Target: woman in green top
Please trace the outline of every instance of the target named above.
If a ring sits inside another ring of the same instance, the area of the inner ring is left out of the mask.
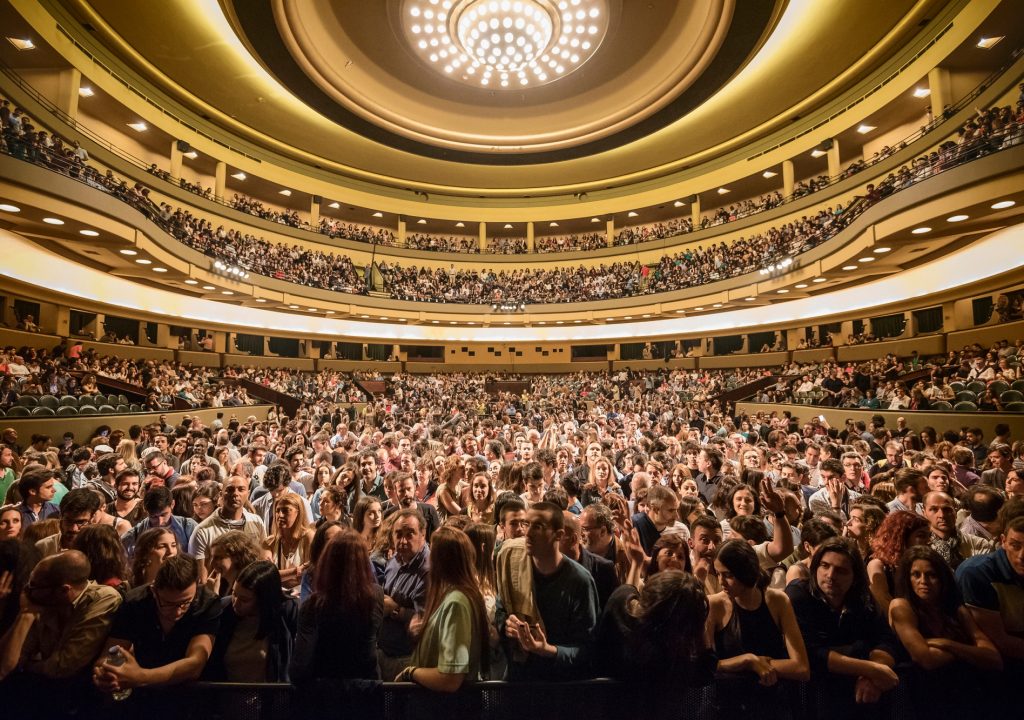
[[[487,664],[488,650],[487,617],[484,601],[475,572],[475,551],[467,535],[460,530],[446,526],[436,530],[431,539],[430,563],[426,604],[422,621],[413,620],[410,630],[422,633],[412,659],[412,664],[397,677],[396,681],[410,681],[437,692],[454,693],[466,683],[473,683],[479,678],[482,664]]]

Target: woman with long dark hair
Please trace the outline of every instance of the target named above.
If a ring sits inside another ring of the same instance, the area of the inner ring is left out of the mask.
[[[933,548],[921,545],[908,548],[901,559],[896,576],[896,597],[889,606],[889,621],[914,665],[910,678],[915,708],[929,708],[949,717],[963,716],[957,710],[968,711],[982,717],[980,704],[988,694],[980,692],[986,677],[1003,669],[1002,659],[994,644],[980,628],[961,599],[950,567]],[[978,688],[977,692],[964,693],[964,687]]]
[[[353,679],[379,680],[376,652],[377,638],[383,619],[383,591],[373,578],[366,542],[355,531],[345,530],[328,542],[317,562],[312,594],[300,609],[298,629],[290,667],[290,678],[298,685],[320,679],[344,680]]]
[[[299,602],[303,603],[309,598],[313,591],[313,582],[316,572],[316,567],[329,541],[349,527],[341,521],[328,520],[319,523],[310,546],[310,555],[309,562],[303,574],[300,586],[300,595]]]
[[[89,525],[82,529],[75,538],[71,548],[81,551],[90,562],[90,579],[102,585],[108,585],[120,591],[123,595],[127,589],[126,583],[128,576],[126,553],[118,535],[110,525]]]
[[[452,694],[467,683],[476,682],[489,659],[489,649],[487,613],[475,566],[476,558],[474,547],[465,532],[445,525],[434,532],[431,540],[428,587],[420,638],[410,664],[395,680],[414,682],[428,689]]]
[[[231,594],[223,599],[220,627],[205,674],[206,679],[213,681],[256,683],[289,681],[288,670],[297,623],[298,612],[295,600],[284,595],[281,588],[281,576],[276,566],[270,561],[256,561],[245,567],[239,574],[233,585]]]
[[[713,640],[719,660],[717,669],[719,673],[738,675],[742,679],[756,680],[757,685],[746,681],[729,693],[719,693],[719,699],[725,701],[730,709],[742,712],[757,711],[762,718],[770,708],[784,709],[784,700],[772,689],[779,679],[806,681],[810,676],[808,655],[790,601],[783,591],[767,589],[768,578],[761,569],[757,555],[752,546],[742,540],[729,540],[720,547],[714,563],[723,590],[709,597],[708,633]]]
[[[895,511],[887,515],[871,540],[872,558],[867,562],[866,569],[870,591],[879,610],[887,618],[889,605],[895,593],[895,575],[901,557],[906,549],[912,546],[928,544],[930,537],[930,527],[928,521],[918,514],[907,511]]]

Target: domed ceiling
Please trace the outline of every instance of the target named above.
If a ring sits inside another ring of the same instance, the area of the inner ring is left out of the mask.
[[[231,0],[234,26],[264,65],[307,105],[360,135],[409,152],[464,162],[497,163],[537,163],[582,156],[620,146],[668,125],[705,100],[746,62],[768,30],[776,8],[775,2],[737,2],[733,0],[652,1],[606,0],[395,0],[388,2],[314,0],[262,3]]]
[[[753,142],[785,143],[807,123],[847,106],[884,79],[898,63],[935,38],[936,29],[956,15],[964,0],[888,0],[865,11],[862,0],[372,0],[194,0],[188,3],[139,2],[127,13],[123,0],[50,0],[57,19],[75,39],[173,113],[195,118],[207,133],[221,133],[229,144],[286,167],[327,173],[358,188],[416,189],[475,203],[481,197],[519,202],[605,189],[619,193],[678,184],[681,174],[730,157],[747,157]]]

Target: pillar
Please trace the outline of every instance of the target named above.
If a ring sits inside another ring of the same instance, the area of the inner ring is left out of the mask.
[[[946,68],[936,67],[929,71],[928,78],[928,83],[930,91],[930,98],[932,114],[933,119],[937,120],[942,117],[945,107],[952,103],[950,73]]]
[[[947,302],[942,304],[943,322],[942,332],[946,333],[953,332],[961,329],[957,315],[955,302]]]
[[[837,339],[836,345],[846,345],[850,336],[853,334],[853,320],[851,320],[842,322],[838,338]]]
[[[226,173],[227,167],[226,163],[222,161],[217,161],[215,169],[215,190],[214,192],[216,200],[223,202],[225,200],[226,178]]]
[[[312,196],[310,204],[310,225],[315,228],[319,225],[320,219],[320,200],[319,196]]]
[[[833,137],[831,147],[827,152],[828,174],[829,178],[836,178],[840,173],[841,167],[839,141]]]
[[[691,219],[694,231],[701,229],[701,205],[700,196],[695,194],[693,202],[691,204]]]
[[[157,323],[157,331],[156,346],[158,347],[172,349],[177,349],[178,346],[177,337],[171,335],[170,329],[170,325],[166,323]]]
[[[526,238],[527,244],[527,251],[532,253],[535,249],[535,227],[533,222],[529,221],[526,225],[527,234]]]
[[[392,347],[391,357],[397,362],[401,360],[400,353],[400,345],[395,343]]]
[[[178,141],[172,139],[170,149],[170,167],[169,169],[171,177],[176,180],[180,180],[183,160],[183,154],[177,145]]]
[[[400,246],[404,246],[406,244],[407,232],[407,225],[405,219],[399,216],[397,228],[397,241]]]
[[[99,339],[104,333],[103,327],[105,322],[105,315],[101,313],[97,313],[92,322],[83,327],[81,331],[84,334],[90,335],[95,339]]]
[[[917,333],[917,324],[912,311],[904,311],[905,325],[905,330],[898,338],[909,338],[916,337]]]
[[[214,352],[221,353],[229,352],[228,348],[231,348],[230,352],[235,352],[235,339],[236,333],[217,331],[212,333],[214,344]],[[228,343],[229,337],[231,342]],[[208,335],[211,332],[207,331]]]
[[[615,226],[614,219],[612,218],[606,222],[606,245],[611,248],[614,244],[615,234]]]
[[[77,121],[78,116],[79,91],[81,84],[81,73],[77,68],[64,69],[59,73],[57,105],[58,109],[65,114],[73,121]]]
[[[786,160],[782,162],[783,189],[782,193],[785,200],[791,198],[794,192],[795,184],[794,163],[790,160]]]
[[[70,321],[70,310],[67,306],[63,306],[49,303],[40,303],[40,308],[39,317],[35,319],[42,332],[64,336],[69,335]]]
[[[791,328],[784,331],[786,349],[791,350],[796,350],[799,346],[800,340],[805,338],[805,328]]]
[[[487,239],[486,226],[486,222],[479,222],[479,249],[481,253],[486,252]]]

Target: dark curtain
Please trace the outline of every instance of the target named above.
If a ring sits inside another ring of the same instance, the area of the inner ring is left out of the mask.
[[[761,348],[766,344],[770,347],[774,347],[776,340],[776,333],[772,331],[768,332],[753,333],[749,335],[749,351],[752,353],[760,352]]]
[[[571,360],[606,360],[609,345],[582,345],[580,346],[571,346]]]
[[[917,325],[917,331],[921,333],[930,333],[940,331],[943,326],[943,315],[941,306],[915,311],[914,315]]]
[[[107,315],[104,319],[104,333],[111,332],[115,334],[119,340],[127,336],[133,343],[138,344],[139,340],[139,331],[140,321]]]
[[[97,314],[79,311],[71,309],[70,313],[69,322],[69,331],[71,335],[81,335],[86,327],[95,320]]]
[[[237,334],[235,342],[237,350],[243,353],[255,356],[262,356],[264,353],[264,337],[260,336],[241,334]]]
[[[384,361],[388,360],[392,353],[393,345],[373,344],[368,344],[366,352],[368,359],[376,361]]]
[[[733,336],[728,336],[716,337],[713,339],[714,343],[714,355],[719,356],[732,354],[742,349],[743,343],[743,337],[738,334]]]
[[[992,296],[986,296],[981,298],[977,298],[972,301],[973,315],[975,325],[982,325],[988,322],[992,315],[994,307]]]
[[[297,358],[299,355],[299,339],[280,338],[270,337],[268,343],[270,352],[283,357]]]
[[[339,359],[358,361],[362,361],[362,345],[358,343],[342,342],[336,342],[336,352]]]
[[[903,314],[896,314],[871,319],[871,334],[878,338],[891,338],[901,335],[905,329],[906,319]]]

